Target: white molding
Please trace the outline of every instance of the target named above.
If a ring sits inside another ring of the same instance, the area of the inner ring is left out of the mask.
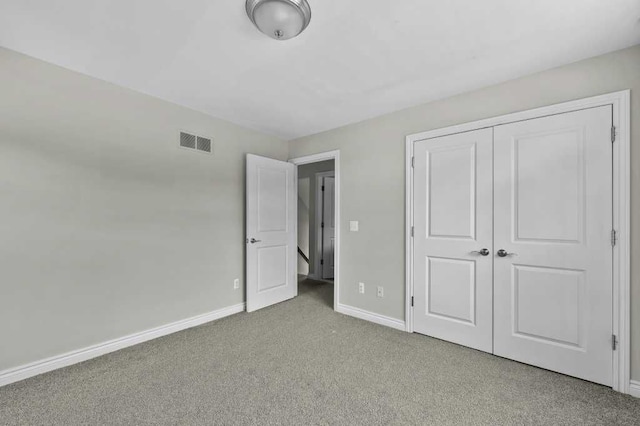
[[[340,151],[334,150],[290,159],[289,161],[297,166],[322,161],[334,159],[335,190],[334,191],[335,238],[334,261],[334,310],[338,310],[339,305],[340,265],[341,233],[341,194]],[[297,194],[297,167],[296,168],[296,178],[295,182]],[[297,217],[295,223],[297,236]],[[316,270],[313,274],[317,276]]]
[[[411,234],[411,229],[413,225],[413,169],[414,143],[408,135],[406,139],[405,160],[405,210],[406,215],[405,222],[405,251],[406,255],[405,264],[405,317],[406,331],[413,334],[413,309],[411,305],[411,299],[413,296],[413,238]]]
[[[108,341],[27,364],[0,372],[0,387],[44,373],[75,364],[128,347],[190,328],[241,312],[245,310],[245,303],[234,305],[196,316]]]
[[[416,142],[421,140],[428,139],[485,128],[552,115],[605,105],[613,104],[614,105],[619,104],[622,99],[630,96],[630,90],[624,90],[622,91],[581,99],[551,105],[489,118],[413,134],[407,136],[406,141]]]
[[[629,383],[629,391],[628,393],[632,396],[638,398],[640,398],[640,381],[635,381],[631,380]]]
[[[378,314],[358,308],[352,306],[340,304],[337,308],[336,311],[343,314],[385,326],[393,328],[398,330],[405,331],[405,322],[401,320]]]
[[[618,242],[613,250],[613,333],[618,336],[618,351],[614,355],[614,366],[613,389],[625,393],[629,393],[630,373],[631,329],[631,319],[630,268],[631,264],[630,251],[631,186],[630,155],[630,90],[614,93],[609,101],[613,106],[613,124],[616,128],[616,140],[613,147],[613,227],[618,233]]]
[[[617,129],[616,140],[613,146],[613,226],[618,232],[618,243],[613,250],[613,334],[617,335],[619,344],[613,358],[613,373],[612,388],[623,393],[630,392],[630,273],[630,216],[630,89],[617,92],[566,102],[539,108],[413,134],[406,137],[406,225],[405,229],[406,251],[406,304],[405,321],[407,325],[407,331],[413,331],[412,312],[410,301],[413,291],[413,251],[410,231],[413,224],[413,171],[411,164],[414,143],[418,141],[510,123],[606,105],[613,105],[613,124]]]
[[[339,150],[330,151],[308,155],[287,160],[296,165],[300,165],[312,163],[334,159],[339,158],[340,152]]]

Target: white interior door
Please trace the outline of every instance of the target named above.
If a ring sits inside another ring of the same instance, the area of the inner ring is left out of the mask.
[[[335,235],[334,201],[335,187],[335,181],[334,177],[323,177],[323,203],[322,210],[323,214],[322,221],[322,279],[334,279],[334,257]]]
[[[610,236],[612,225],[612,149],[610,135],[612,123],[612,106],[595,108],[494,127],[495,207],[495,250],[506,250],[494,256],[495,298],[494,354],[607,385],[612,385],[612,250]]]
[[[290,163],[248,154],[246,168],[246,239],[247,311],[250,312],[297,296],[296,257],[296,236],[294,223],[297,219],[296,213],[295,166]]]
[[[424,334],[443,339],[488,352],[492,351],[492,211],[492,128],[416,142],[414,148],[415,163],[414,170],[414,298],[413,318],[415,331]]]

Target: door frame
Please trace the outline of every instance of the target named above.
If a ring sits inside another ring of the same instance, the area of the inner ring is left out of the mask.
[[[296,166],[294,174],[295,180],[295,189],[297,194],[298,188],[298,166],[328,160],[334,160],[334,177],[335,181],[334,198],[335,236],[334,261],[334,278],[333,282],[334,290],[333,310],[337,310],[339,304],[340,264],[340,226],[341,222],[340,217],[340,150],[333,150],[290,159],[288,161]],[[297,236],[297,217],[291,219]],[[317,257],[315,262],[319,263]]]
[[[607,105],[612,105],[613,113],[612,121],[615,131],[615,141],[613,141],[613,228],[616,232],[617,242],[613,247],[613,272],[612,281],[613,303],[613,334],[617,336],[618,342],[617,350],[613,354],[612,389],[624,393],[630,393],[630,301],[630,216],[630,89],[611,93],[552,105],[428,131],[413,134],[406,136],[405,169],[406,173],[405,194],[406,203],[405,236],[406,269],[405,274],[405,319],[407,332],[413,332],[413,309],[411,305],[413,294],[413,243],[411,234],[413,225],[413,170],[412,163],[414,142],[505,124]]]
[[[323,255],[323,246],[322,241],[323,233],[323,229],[319,224],[323,221],[318,221],[318,219],[323,217],[324,209],[323,211],[324,203],[324,194],[321,189],[322,184],[318,178],[331,177],[335,177],[335,171],[327,171],[325,172],[317,172],[315,175],[316,185],[315,192],[316,196],[315,205],[315,218],[316,248],[315,246],[316,253],[314,260],[314,279],[324,281],[323,277],[322,277],[320,260]],[[335,249],[334,251],[334,269],[335,267]],[[334,190],[334,203],[335,201],[335,188]]]

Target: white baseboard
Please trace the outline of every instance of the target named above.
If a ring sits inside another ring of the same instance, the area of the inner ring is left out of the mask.
[[[382,315],[343,304],[338,304],[336,311],[340,313],[389,327],[403,331],[406,331],[405,321],[400,320]]]
[[[26,379],[33,376],[78,363],[112,352],[160,337],[193,327],[240,312],[245,311],[245,304],[241,303],[234,305],[151,329],[129,335],[56,356],[2,371],[0,371],[0,386]]]
[[[637,398],[640,398],[640,381],[636,381],[632,380],[630,381],[629,390],[629,394]]]

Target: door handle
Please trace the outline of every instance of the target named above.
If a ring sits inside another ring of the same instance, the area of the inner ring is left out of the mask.
[[[251,238],[250,241],[250,243],[255,244],[253,243],[261,242],[261,240],[256,240],[255,238]]]
[[[500,257],[513,256],[517,256],[517,253],[510,253],[503,249],[501,249],[497,251],[497,255]]]
[[[490,252],[487,248],[483,248],[477,251],[472,251],[471,253],[479,254],[483,256],[487,256],[491,253]]]

